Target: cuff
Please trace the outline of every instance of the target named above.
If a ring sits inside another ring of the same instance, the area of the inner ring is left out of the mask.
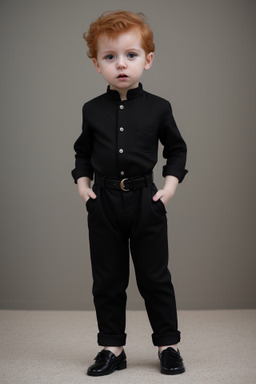
[[[98,345],[103,346],[124,346],[126,343],[126,334],[118,335],[108,335],[100,333],[98,333]]]
[[[166,165],[163,167],[163,171],[162,173],[163,177],[168,176],[166,175],[171,175],[177,177],[179,181],[179,183],[181,183],[185,177],[188,172],[186,169],[179,170],[174,168],[170,165]]]
[[[87,173],[85,170],[81,171],[78,171],[76,168],[71,171],[71,174],[74,180],[74,183],[77,184],[77,180],[82,177],[89,177],[92,181],[93,179],[93,171],[89,171],[88,169]]]
[[[170,345],[174,345],[180,342],[181,337],[179,331],[176,331],[169,334],[163,335],[156,334],[152,334],[152,339],[154,346],[161,346]]]

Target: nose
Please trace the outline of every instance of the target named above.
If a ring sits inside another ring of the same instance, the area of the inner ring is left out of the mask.
[[[120,69],[124,68],[126,67],[126,63],[123,57],[120,57],[117,62],[117,68]]]

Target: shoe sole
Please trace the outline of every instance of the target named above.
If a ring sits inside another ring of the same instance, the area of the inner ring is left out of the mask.
[[[108,375],[112,373],[117,370],[122,370],[127,368],[127,361],[125,361],[121,363],[116,366],[113,366],[113,367],[110,371],[101,373],[92,373],[87,371],[87,375],[90,376],[103,376]]]
[[[161,369],[161,373],[167,375],[174,375],[181,374],[185,372],[185,368],[183,368],[181,369],[175,370],[171,370],[169,371]]]

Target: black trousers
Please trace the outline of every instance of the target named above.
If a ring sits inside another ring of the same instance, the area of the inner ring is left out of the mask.
[[[144,300],[149,320],[153,330],[152,339],[154,345],[159,346],[177,344],[180,340],[180,333],[177,328],[177,314],[175,296],[168,265],[167,217],[165,207],[162,201],[153,202],[152,197],[157,191],[156,186],[151,182],[147,186],[126,192],[121,190],[107,189],[94,183],[93,189],[97,196],[95,200],[89,199],[86,204],[88,212],[88,220],[90,247],[93,281],[93,293],[99,331],[98,336],[98,344],[102,346],[120,346],[125,345],[126,339],[125,326],[126,298],[126,291],[129,279],[129,254],[131,253],[135,271],[138,288]]]

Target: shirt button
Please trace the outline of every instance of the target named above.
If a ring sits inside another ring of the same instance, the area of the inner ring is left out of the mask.
[[[124,109],[124,105],[120,105],[119,107],[121,111],[122,110]]]
[[[124,130],[124,128],[122,127],[120,127],[120,131],[123,132]]]
[[[119,173],[123,176],[125,172],[123,171],[122,171]]]
[[[123,153],[123,149],[119,149],[119,153],[122,154]]]

